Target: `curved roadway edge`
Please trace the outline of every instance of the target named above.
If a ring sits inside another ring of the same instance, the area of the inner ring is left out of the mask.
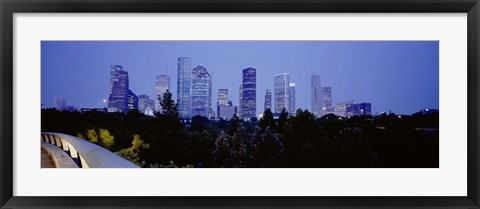
[[[82,163],[82,168],[140,168],[139,166],[133,163],[106,149],[81,138],[61,133],[49,132],[42,132],[42,134],[53,135],[57,136],[69,144],[78,154]]]
[[[77,164],[76,164],[70,156],[61,149],[54,145],[48,144],[50,143],[41,142],[41,146],[44,150],[48,152],[52,159],[57,169],[58,168],[79,168]]]

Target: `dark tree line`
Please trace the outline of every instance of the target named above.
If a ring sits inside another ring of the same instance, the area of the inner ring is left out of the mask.
[[[154,117],[144,115],[134,109],[126,114],[99,112],[71,112],[46,109],[42,109],[42,131],[59,132],[82,137],[91,141],[87,136],[97,133],[108,131],[109,145],[108,149],[144,167],[269,167],[273,168],[288,167],[300,168],[323,167],[438,167],[439,163],[438,127],[439,123],[438,113],[405,115],[383,114],[376,116],[360,116],[344,118],[329,114],[317,119],[307,110],[298,109],[294,117],[283,110],[278,119],[274,119],[272,112],[268,108],[260,120],[243,121],[236,117],[229,120],[212,121],[203,116],[193,116],[191,123],[184,124],[180,121],[176,103],[172,100],[171,93],[167,92],[159,98],[163,111],[155,113]],[[102,139],[94,142],[102,146]]]

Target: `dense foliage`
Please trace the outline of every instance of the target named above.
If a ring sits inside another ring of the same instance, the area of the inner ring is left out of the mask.
[[[306,168],[311,167],[439,167],[439,113],[406,115],[384,114],[377,116],[367,116],[343,118],[330,114],[317,119],[307,110],[298,109],[294,117],[283,111],[278,119],[274,119],[270,110],[265,111],[264,115],[260,120],[242,121],[238,119],[212,121],[204,117],[198,116],[193,117],[191,123],[182,123],[179,119],[176,105],[171,98],[171,94],[167,93],[161,100],[163,109],[153,117],[144,115],[134,109],[126,114],[99,112],[72,112],[47,109],[42,109],[42,132],[60,132],[81,137],[106,148],[143,167],[271,167],[275,168],[284,167]]]

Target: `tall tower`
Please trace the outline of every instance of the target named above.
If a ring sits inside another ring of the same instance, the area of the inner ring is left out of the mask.
[[[289,83],[289,108],[288,112],[293,113],[293,115],[296,111],[296,103],[295,99],[296,99],[295,93],[295,89],[296,83]]]
[[[217,108],[217,118],[220,118],[220,107],[223,106],[228,106],[228,89],[219,89],[218,91]]]
[[[168,90],[170,90],[170,77],[167,75],[157,75],[155,81],[155,96],[153,99],[155,102],[155,111],[160,112],[161,110],[160,100],[158,99],[163,99],[163,97],[164,93]]]
[[[129,86],[128,71],[123,69],[123,67],[119,65],[111,65],[110,70],[110,84],[108,106],[108,112],[121,112],[125,113],[128,112]]]
[[[178,66],[177,75],[178,73],[177,88],[177,97],[178,109],[180,117],[185,118],[190,117],[191,105],[190,97],[191,93],[191,74],[192,76],[191,67],[191,59],[188,57],[179,57],[177,62]]]
[[[271,89],[267,89],[266,91],[264,101],[265,99],[264,106],[264,111],[268,110],[266,109],[270,109],[271,112],[272,110],[272,94]]]
[[[275,100],[274,98],[275,104],[275,113],[280,113],[283,109],[287,109],[285,110],[288,111],[290,110],[289,106],[290,104],[290,96],[289,91],[290,77],[288,73],[283,73],[275,75],[274,76],[274,88]]]
[[[311,110],[313,114],[317,117],[320,117],[324,115],[324,113],[322,109],[323,107],[322,103],[323,99],[323,94],[320,81],[320,76],[318,75],[312,75],[311,80]]]
[[[241,106],[241,117],[243,118],[247,118],[256,117],[256,69],[250,67],[250,68],[243,69],[242,76],[241,98],[242,98],[240,106]]]
[[[241,118],[242,118],[242,114],[243,110],[242,108],[243,94],[243,84],[241,84],[239,88],[239,108],[238,117]]]
[[[55,96],[54,98],[53,107],[58,110],[60,111],[64,110],[62,109],[67,106],[67,100],[65,98],[61,97],[57,97]]]
[[[206,117],[210,117],[211,103],[211,77],[206,68],[200,65],[199,65],[192,70],[192,76],[191,99],[191,116],[195,116],[198,115]]]
[[[322,105],[322,109],[324,112],[325,115],[325,112],[330,112],[334,111],[334,109],[332,105],[332,88],[330,87],[322,87],[323,98]]]

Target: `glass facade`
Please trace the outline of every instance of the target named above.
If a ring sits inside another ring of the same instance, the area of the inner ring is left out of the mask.
[[[243,69],[242,74],[241,99],[241,118],[247,118],[256,117],[256,69],[252,68],[245,68],[247,69]]]
[[[371,103],[367,103],[363,102],[358,104],[359,108],[359,115],[364,115],[362,116],[368,115],[372,115],[372,112]]]
[[[317,117],[320,117],[324,115],[323,106],[323,94],[320,81],[320,76],[318,75],[312,75],[311,80],[311,110],[313,114]]]
[[[126,113],[128,110],[128,100],[129,86],[128,71],[123,69],[123,67],[119,65],[111,65],[110,72],[110,87],[108,103],[108,108],[109,112],[121,112]]]
[[[163,99],[163,95],[166,91],[170,89],[170,77],[167,75],[157,75],[155,81],[155,95],[156,97],[152,99],[155,101],[155,111],[159,112],[161,111],[161,107],[159,98],[162,99]]]
[[[221,111],[220,107],[225,106],[229,106],[228,99],[228,89],[219,89],[218,92],[217,109],[217,118],[220,118],[221,116]]]
[[[274,80],[275,108],[275,113],[280,113],[284,109],[286,109],[286,111],[290,111],[289,105],[290,107],[290,93],[289,91],[290,77],[288,73],[281,73],[283,74],[278,74],[274,76]]]
[[[332,88],[330,87],[322,87],[323,97],[322,105],[322,109],[324,113],[326,112],[330,112],[334,111],[334,109],[332,105]]]
[[[289,108],[288,112],[294,114],[296,113],[296,101],[295,88],[296,84],[294,83],[289,83]]]
[[[150,99],[150,98],[148,95],[142,94],[138,96],[138,109],[141,113],[146,114],[153,110],[155,105],[154,100]]]
[[[138,96],[135,94],[130,90],[129,89],[128,98],[128,102],[127,107],[128,105],[128,110],[138,109]]]
[[[192,81],[191,100],[192,112],[191,116],[201,115],[200,116],[210,117],[211,103],[212,94],[211,89],[211,76],[208,72],[203,66],[199,65],[192,70]]]
[[[191,69],[191,59],[188,57],[180,57],[177,62],[178,66],[177,75],[178,73],[177,86],[177,97],[178,109],[180,117],[185,118],[190,117],[191,105],[190,97],[191,89],[191,78],[192,74]]]
[[[264,111],[268,110],[266,109],[270,109],[271,112],[272,110],[272,93],[270,89],[267,89],[265,95],[264,102],[265,100],[264,105]]]

